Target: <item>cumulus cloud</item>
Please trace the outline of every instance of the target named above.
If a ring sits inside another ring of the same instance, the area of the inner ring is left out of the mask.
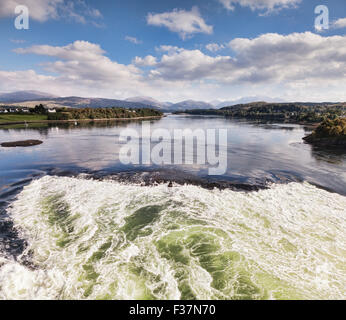
[[[22,54],[26,54],[30,53],[40,55],[55,57],[66,60],[74,60],[78,61],[89,60],[97,60],[103,57],[103,55],[105,52],[98,44],[94,44],[87,41],[76,41],[66,46],[37,45],[26,48],[20,48],[13,50],[17,53]]]
[[[209,44],[208,44],[205,46],[207,50],[208,50],[212,52],[216,52],[220,50],[224,49],[224,45],[221,44],[211,43]]]
[[[151,76],[156,72],[147,73],[138,68],[146,66],[154,67],[156,59],[152,55],[144,58],[135,58],[132,64],[127,65],[121,64],[108,58],[105,51],[97,44],[84,41],[78,41],[64,46],[39,45],[13,50],[19,54],[34,54],[52,57],[56,61],[45,62],[40,65],[46,70],[44,74],[38,70],[8,71],[0,70],[0,91],[31,90],[35,89],[63,96],[74,95],[88,97],[124,98],[141,95],[150,95],[163,100],[180,101],[186,98],[192,98],[199,94],[201,89],[206,93],[203,83],[197,87],[192,83],[176,80],[172,82],[167,79],[158,79]]]
[[[142,41],[137,39],[136,37],[127,36],[126,35],[125,40],[131,42],[135,44],[141,44],[142,42]]]
[[[179,80],[190,81],[207,79],[218,78],[222,73],[222,68],[225,66],[231,66],[230,62],[232,58],[228,56],[218,57],[213,57],[206,55],[199,50],[185,50],[183,49],[178,51],[171,51],[161,57],[161,60],[156,65],[157,74],[162,78],[166,80],[174,81]]]
[[[243,7],[248,7],[252,10],[265,10],[269,12],[276,10],[280,10],[286,8],[295,7],[303,0],[219,0],[227,10],[234,10],[237,4]]]
[[[31,19],[41,22],[44,22],[50,19],[59,19],[63,17],[82,23],[87,23],[89,19],[97,19],[103,17],[99,10],[93,8],[88,5],[82,0],[73,1],[71,0],[1,0],[0,13],[0,18],[5,17],[14,16],[16,6],[20,5],[24,5],[28,7]]]
[[[133,64],[137,65],[138,66],[155,66],[157,62],[156,57],[152,56],[153,55],[149,55],[144,58],[143,58],[136,56],[134,60],[133,59]]]
[[[155,66],[156,74],[161,78],[180,81],[185,80],[191,81],[210,80],[226,83],[238,84],[243,83],[255,84],[262,83],[281,83],[286,85],[291,82],[308,81],[314,82],[323,81],[327,83],[335,80],[345,82],[346,77],[346,36],[337,36],[325,37],[307,32],[287,35],[271,34],[265,34],[254,39],[238,38],[231,41],[228,46],[235,52],[235,56],[223,56],[211,57],[198,50],[188,50],[172,51],[162,56]]]
[[[51,18],[56,20],[58,16],[58,7],[64,4],[64,0],[2,0],[0,8],[0,17],[14,16],[16,6],[21,5],[26,5],[29,9],[30,15],[32,19],[42,22],[46,21]]]
[[[338,29],[345,28],[346,28],[346,18],[341,18],[334,22],[333,26]]]
[[[174,11],[155,14],[156,13],[149,13],[147,16],[147,24],[155,26],[161,26],[167,27],[170,31],[178,33],[183,40],[197,33],[212,34],[213,32],[213,27],[206,24],[206,23],[200,14],[198,7],[194,6],[190,11],[174,9]]]
[[[99,45],[84,41],[79,41],[63,46],[49,46],[45,45],[16,49],[17,54],[37,54],[52,57],[56,60],[41,64],[52,75],[41,74],[36,71],[0,71],[0,90],[5,91],[31,89],[38,89],[58,94],[68,94],[125,98],[130,96],[149,95],[164,101],[182,99],[196,99],[214,100],[216,95],[219,99],[229,99],[231,94],[236,95],[262,95],[285,98],[287,100],[331,100],[346,100],[346,36],[331,36],[327,37],[309,32],[284,35],[269,33],[252,39],[236,38],[227,44],[234,54],[213,57],[198,50],[192,50],[164,45],[156,48],[157,56],[135,57],[130,65],[124,65],[110,59]]]
[[[251,71],[248,78],[251,81],[251,76],[255,76],[262,74],[261,69],[270,75],[269,79],[274,79],[277,81],[293,81],[321,79],[326,81],[336,79],[340,79],[344,80],[346,69],[346,36],[335,36],[325,37],[309,32],[303,33],[294,33],[289,35],[267,34],[261,36],[254,39],[234,39],[228,45],[237,53],[237,67],[243,70]]]
[[[182,48],[177,47],[177,46],[166,45],[162,45],[154,49],[158,52],[165,52],[172,53],[184,51],[184,49]]]
[[[79,85],[95,89],[98,88],[106,88],[115,87],[125,89],[129,87],[136,86],[141,79],[141,70],[131,64],[127,65],[120,64],[106,57],[104,51],[99,45],[84,41],[76,41],[66,46],[60,46],[38,45],[26,48],[21,48],[14,50],[18,54],[34,54],[48,56],[57,58],[58,60],[53,62],[49,62],[42,64],[45,70],[58,75],[57,80],[61,82],[66,81],[66,83],[72,82]]]

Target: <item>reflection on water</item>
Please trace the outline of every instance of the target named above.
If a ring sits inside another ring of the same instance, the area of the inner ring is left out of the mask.
[[[176,129],[228,129],[228,170],[223,176],[213,178],[223,180],[232,180],[240,183],[255,184],[261,184],[272,182],[301,181],[305,180],[328,189],[344,194],[346,189],[346,156],[344,152],[318,150],[304,143],[302,139],[307,133],[309,129],[301,125],[254,122],[227,119],[220,117],[170,115],[162,119],[150,121],[152,130],[163,128],[172,131]],[[131,170],[140,171],[152,169],[174,169],[201,177],[207,177],[208,167],[200,165],[174,165],[162,167],[152,166],[125,166],[119,162],[119,151],[121,146],[118,141],[119,133],[125,128],[132,128],[141,132],[141,121],[112,121],[108,122],[94,122],[54,124],[43,124],[26,127],[18,125],[14,128],[4,127],[0,130],[0,142],[33,139],[39,139],[43,141],[42,145],[30,148],[0,149],[0,192],[7,185],[13,183],[33,174],[55,170],[68,170],[76,172],[102,171],[111,173]],[[145,143],[148,137],[142,137],[141,141]]]
[[[345,158],[346,150],[339,148],[328,148],[330,149],[323,148],[316,146],[312,146],[311,149],[311,153],[312,155],[317,161],[326,162],[333,164],[338,164],[342,166],[345,162]]]
[[[119,121],[113,120],[107,121],[89,121],[58,123],[34,123],[26,124],[6,125],[0,126],[0,130],[4,132],[9,132],[12,130],[16,130],[17,132],[21,132],[26,131],[24,132],[36,131],[44,136],[48,134],[51,130],[68,129],[78,129],[85,128],[83,129],[102,128],[110,128],[115,126],[120,127],[126,127],[130,123],[140,123],[142,120],[123,120]]]

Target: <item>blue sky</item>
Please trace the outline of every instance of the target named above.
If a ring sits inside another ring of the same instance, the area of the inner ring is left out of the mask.
[[[209,101],[214,100],[235,100],[247,97],[302,101],[346,101],[346,35],[346,4],[344,0],[317,1],[311,0],[170,0],[163,1],[119,0],[1,0],[0,5],[0,92],[23,90],[41,90],[64,96],[71,95],[117,98],[127,98],[133,96],[150,96],[163,101],[178,101],[189,99]],[[14,26],[14,8],[20,4],[26,5],[29,10],[30,24],[28,30],[17,30]],[[329,10],[329,29],[321,31],[315,29],[315,6],[325,4]]]

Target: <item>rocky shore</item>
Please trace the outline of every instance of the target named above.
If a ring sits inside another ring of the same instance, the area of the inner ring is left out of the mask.
[[[309,135],[303,138],[304,141],[311,144],[322,147],[342,148],[346,150],[346,118],[337,118],[339,119],[332,120],[328,119],[324,121]]]

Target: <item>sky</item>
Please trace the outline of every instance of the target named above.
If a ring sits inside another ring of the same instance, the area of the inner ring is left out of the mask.
[[[149,96],[161,101],[177,102],[190,99],[204,101],[231,101],[247,97],[285,101],[346,101],[346,0],[145,0],[0,0],[0,93],[24,90],[36,90],[62,96],[98,97],[120,99],[138,96]],[[18,5],[27,6],[29,14],[29,29],[19,29],[15,28],[15,21],[21,12],[14,13]],[[316,28],[315,20],[317,16],[314,9],[319,5],[325,5],[329,11],[329,23],[325,24],[326,29]]]

